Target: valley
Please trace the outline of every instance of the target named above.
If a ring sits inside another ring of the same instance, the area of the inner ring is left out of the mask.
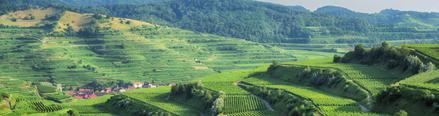
[[[432,13],[385,10],[375,14],[359,13],[343,8],[330,6],[311,11],[304,8],[286,6],[250,0],[205,0],[180,0],[151,1],[93,0],[89,1],[73,0],[23,0],[9,1],[0,3],[0,63],[0,116],[176,116],[355,116],[437,116],[439,112],[439,72],[437,68],[439,64],[438,23],[439,15]]]

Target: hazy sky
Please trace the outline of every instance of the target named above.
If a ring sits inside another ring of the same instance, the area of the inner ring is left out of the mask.
[[[300,5],[306,7],[307,9],[314,10],[320,7],[330,5],[337,6],[341,6],[355,11],[371,13],[378,12],[384,9],[390,9],[390,8],[399,10],[410,11],[436,12],[439,12],[439,0],[258,0],[260,1],[271,2],[286,5]]]

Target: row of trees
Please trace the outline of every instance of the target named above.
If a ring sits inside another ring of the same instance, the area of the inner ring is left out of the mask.
[[[317,108],[312,102],[300,97],[294,95],[283,90],[279,89],[275,89],[250,85],[244,84],[240,84],[241,87],[264,99],[268,101],[272,106],[286,106],[284,107],[277,107],[280,108],[276,110],[280,111],[283,115],[294,116],[311,116],[318,112]]]
[[[429,62],[425,62],[420,59],[416,56],[412,55],[413,51],[407,48],[403,47],[395,47],[386,42],[383,42],[381,47],[378,47],[370,49],[365,49],[362,44],[356,45],[354,51],[349,52],[342,57],[340,56],[334,56],[334,63],[359,63],[369,65],[377,64],[381,63],[386,65],[390,69],[400,68],[402,71],[406,71],[415,74],[432,70],[436,69],[436,67],[433,63]]]
[[[182,98],[187,100],[192,99],[199,101],[199,105],[201,105],[203,109],[207,111],[211,111],[215,114],[222,114],[224,111],[224,93],[220,92],[221,93],[216,93],[204,88],[201,82],[196,82],[198,83],[181,84],[177,84],[171,88],[171,98]]]
[[[134,100],[122,95],[115,95],[117,96],[113,96],[106,102],[106,106],[110,107],[110,109],[119,109],[118,111],[123,112],[125,113],[121,113],[125,115],[127,114],[137,116],[173,116],[173,114],[169,112],[162,110],[152,106],[146,105],[139,101]]]

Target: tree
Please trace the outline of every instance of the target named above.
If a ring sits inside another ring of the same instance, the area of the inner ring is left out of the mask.
[[[408,113],[406,111],[402,110],[401,110],[397,112],[393,115],[396,116],[408,116]]]
[[[72,26],[71,25],[67,25],[67,28],[64,29],[65,34],[70,36],[75,35],[75,32]]]
[[[272,61],[272,66],[279,66],[279,62],[275,60]]]
[[[423,62],[416,56],[410,55],[406,58],[407,66],[406,70],[407,68],[407,70],[413,72],[411,73],[416,74],[423,71],[422,69],[424,66]]]
[[[386,41],[385,40],[382,44],[382,47],[385,48],[389,48],[391,45]]]
[[[224,101],[224,95],[225,93],[221,91],[220,90],[220,94],[219,96],[214,102],[212,108],[212,112],[214,112],[216,114],[222,114],[224,111],[225,102]]]
[[[334,54],[333,63],[336,63],[341,62],[342,58],[341,56],[335,55]]]
[[[87,37],[92,36],[96,36],[98,33],[99,32],[98,27],[90,26],[89,27],[81,28],[78,32],[79,36],[83,36]]]
[[[436,70],[436,66],[431,62],[427,63],[427,64],[423,66],[422,71],[423,72],[427,72]]]
[[[366,51],[363,45],[362,44],[358,44],[357,46],[356,44],[354,51],[354,55],[356,58],[360,58],[364,57],[364,56],[366,53]]]
[[[17,18],[12,18],[10,19],[12,22],[16,22],[17,20]]]
[[[68,116],[80,116],[78,112],[74,110],[71,110],[67,111]]]

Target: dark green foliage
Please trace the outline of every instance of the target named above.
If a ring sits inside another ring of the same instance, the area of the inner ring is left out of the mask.
[[[80,114],[75,110],[71,110],[67,111],[68,116],[80,116]]]
[[[80,36],[89,37],[97,36],[99,31],[100,30],[96,27],[92,26],[87,26],[89,27],[82,28],[78,31],[78,35]]]
[[[286,6],[258,2],[246,0],[171,0],[163,2],[143,5],[108,5],[92,9],[81,9],[87,12],[93,12],[102,11],[109,15],[136,19],[169,25],[201,32],[212,33],[225,36],[247,39],[252,41],[265,42],[303,43],[308,43],[313,35],[310,30],[305,26],[322,26],[330,28],[332,30],[339,30],[329,32],[333,34],[360,33],[368,32],[369,25],[365,22],[360,20],[348,19],[312,13],[301,10],[296,10]]]
[[[333,62],[341,62],[342,58],[342,57],[338,55],[334,55],[333,60]]]
[[[213,110],[214,113],[219,114],[223,113],[222,106],[220,102],[223,101],[223,95],[204,88],[201,82],[196,82],[198,83],[182,84],[177,84],[171,88],[171,95],[169,95],[175,99],[179,98],[180,99],[182,98],[187,100],[194,99],[200,102],[201,107],[206,111],[211,110]]]
[[[29,14],[29,15],[23,18],[23,20],[34,20],[36,18],[31,14]]]
[[[5,13],[13,11],[26,9],[32,7],[41,7],[58,6],[62,6],[62,3],[58,0],[1,0],[0,3],[0,15]]]
[[[225,100],[224,102],[225,93],[221,92],[220,92],[218,96],[213,103],[212,109],[211,109],[213,113],[218,115],[219,114],[223,114],[225,111]]]
[[[244,84],[240,84],[241,87],[262,98],[266,100],[273,106],[284,106],[282,107],[274,107],[279,109],[275,109],[281,112],[282,114],[290,116],[311,116],[318,111],[317,107],[310,101],[280,89],[275,89],[250,85]]]
[[[144,102],[132,99],[126,96],[120,95],[115,95],[117,96],[112,96],[106,103],[109,109],[119,109],[114,111],[116,111],[121,114],[127,115],[144,116],[172,116],[175,115],[171,113],[163,110],[154,106],[148,105],[150,104],[145,104]]]
[[[413,55],[413,51],[405,47],[395,47],[386,42],[383,42],[381,47],[371,48],[370,50],[366,50],[362,45],[357,45],[354,51],[347,53],[344,57],[335,59],[334,60],[335,63],[349,63],[354,62],[368,65],[379,64],[384,64],[390,69],[399,68],[403,71],[406,71],[410,73],[415,74],[432,70],[436,69],[435,68],[434,64],[421,61],[418,57]]]
[[[153,3],[156,2],[160,2],[163,0],[61,0],[65,3],[70,5],[81,6],[91,6],[108,5],[126,4],[136,5],[143,4]]]
[[[408,116],[408,113],[406,111],[402,110],[400,110],[400,111],[395,113],[394,116]]]
[[[16,18],[12,18],[10,19],[12,22],[16,22],[18,20]]]
[[[64,34],[68,36],[75,36],[76,34],[76,33],[71,25],[67,25],[67,28],[64,29]]]
[[[132,83],[121,80],[113,80],[101,79],[97,79],[95,80],[94,80],[90,83],[87,84],[83,87],[88,88],[94,90],[98,90],[96,91],[102,90],[109,87],[113,88],[116,87],[127,87],[132,85]]]
[[[439,92],[434,90],[430,90],[416,87],[401,85],[403,86],[393,86],[388,88],[377,95],[373,111],[374,110],[377,111],[392,112],[396,114],[408,114],[431,115],[435,115],[439,114],[439,106],[438,108],[439,100]],[[384,110],[381,108],[389,109],[391,110]],[[418,107],[413,109],[413,106]],[[404,109],[406,111],[400,111]],[[402,102],[403,104],[399,103]]]

